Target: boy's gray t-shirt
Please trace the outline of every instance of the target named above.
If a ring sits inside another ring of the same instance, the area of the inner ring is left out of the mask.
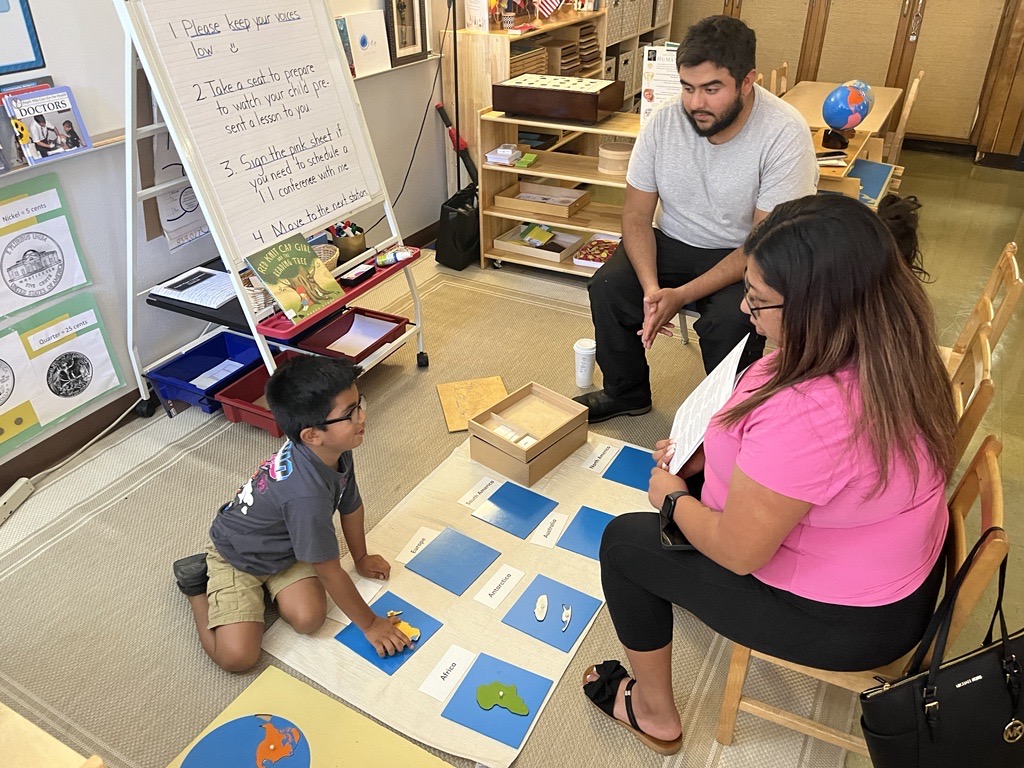
[[[344,515],[357,510],[362,504],[355,477],[352,453],[348,450],[340,457],[337,468],[328,467],[305,445],[287,440],[276,454],[262,464],[252,478],[240,488],[234,499],[221,508],[210,529],[211,540],[221,556],[237,569],[260,577],[280,572],[298,561],[316,563],[338,558],[339,548],[333,520],[335,510]]]
[[[701,249],[735,248],[741,245],[751,230],[755,208],[767,212],[783,202],[816,193],[818,170],[809,127],[796,109],[755,84],[754,106],[740,133],[724,144],[714,145],[696,133],[686,116],[680,98],[658,108],[640,131],[627,171],[627,182],[636,189],[660,194],[654,224],[667,236]]]

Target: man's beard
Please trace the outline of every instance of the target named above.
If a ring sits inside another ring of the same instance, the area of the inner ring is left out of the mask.
[[[713,136],[728,128],[736,121],[743,109],[743,103],[742,94],[738,94],[735,101],[720,118],[714,121],[709,127],[704,129],[700,128],[692,115],[684,108],[684,113],[697,135],[705,138]],[[710,114],[705,111],[704,114]]]

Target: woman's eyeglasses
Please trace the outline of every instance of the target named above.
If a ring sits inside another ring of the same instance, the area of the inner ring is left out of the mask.
[[[326,420],[319,425],[322,428],[331,425],[331,424],[353,420],[357,412],[361,412],[365,416],[367,405],[366,399],[364,395],[360,395],[358,402],[342,416],[332,419]]]
[[[744,291],[744,298],[751,316],[755,317],[762,311],[774,309],[780,309],[784,307],[784,303],[774,305],[754,306],[751,303],[748,297],[750,290],[750,286],[746,276],[746,271],[744,271],[743,279]]]

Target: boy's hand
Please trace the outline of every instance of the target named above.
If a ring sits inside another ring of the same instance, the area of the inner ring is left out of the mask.
[[[355,565],[359,574],[364,577],[385,580],[389,578],[390,574],[390,565],[383,557],[376,555],[366,554],[356,561]]]
[[[413,642],[395,626],[400,620],[398,616],[387,618],[375,616],[372,624],[364,632],[367,639],[373,646],[380,657],[391,656],[405,649],[413,647]]]

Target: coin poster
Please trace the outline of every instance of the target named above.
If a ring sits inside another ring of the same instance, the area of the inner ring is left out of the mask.
[[[29,307],[89,283],[80,255],[77,238],[59,181],[55,174],[49,174],[0,188],[0,318],[16,314]]]
[[[33,437],[48,427],[68,417],[85,404],[122,385],[123,380],[108,340],[94,298],[85,293],[66,300],[17,322],[0,335],[0,455]]]

